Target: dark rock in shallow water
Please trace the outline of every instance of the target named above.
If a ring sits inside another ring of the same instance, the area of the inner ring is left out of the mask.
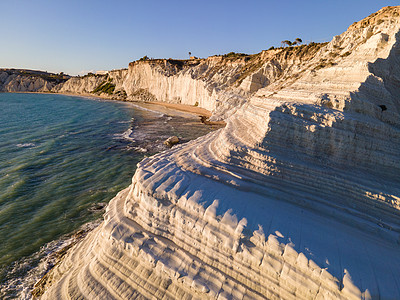
[[[171,137],[164,141],[164,144],[169,147],[171,147],[176,144],[178,144],[180,140],[179,139],[177,136],[171,136]]]
[[[105,208],[107,204],[102,202],[98,203],[96,203],[92,205],[89,209],[89,211],[93,212],[97,212],[102,210],[105,209]]]

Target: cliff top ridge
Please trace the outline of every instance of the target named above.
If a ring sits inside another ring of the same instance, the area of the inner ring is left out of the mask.
[[[384,7],[378,11],[359,21],[358,22],[354,22],[348,29],[348,30],[355,29],[364,28],[370,25],[378,25],[386,21],[391,21],[395,18],[399,18],[400,12],[400,6],[386,6],[388,7]]]

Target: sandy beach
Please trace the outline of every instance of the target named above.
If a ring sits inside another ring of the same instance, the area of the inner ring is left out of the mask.
[[[224,126],[227,124],[223,121],[209,121],[208,119],[212,116],[212,112],[206,109],[201,107],[184,104],[174,103],[170,103],[159,101],[145,101],[125,100],[117,99],[110,97],[106,97],[88,93],[81,94],[77,93],[55,93],[57,94],[73,96],[81,97],[96,98],[104,100],[113,101],[117,101],[157,111],[168,115],[185,117],[189,117],[198,116],[201,122],[207,125],[217,125]]]
[[[96,98],[104,100],[117,101],[128,103],[131,103],[138,106],[158,111],[162,113],[176,115],[176,112],[181,112],[180,116],[185,116],[185,114],[194,115],[200,117],[200,121],[205,124],[210,125],[219,125],[224,126],[226,123],[223,121],[209,121],[208,119],[212,116],[212,112],[206,109],[200,107],[183,104],[175,103],[170,103],[158,101],[142,101],[124,100],[111,98],[89,93],[81,93],[83,94],[75,93],[55,93],[57,94],[73,96],[82,97]],[[23,93],[46,94],[50,94],[43,92],[23,92]]]

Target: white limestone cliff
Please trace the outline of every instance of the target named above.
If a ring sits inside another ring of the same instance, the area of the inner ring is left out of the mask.
[[[49,92],[56,86],[59,81],[62,81],[62,76],[57,75],[44,72],[36,71],[18,70],[4,69],[0,69],[0,91],[5,92]],[[53,76],[55,78],[50,78]]]
[[[163,59],[156,59],[131,62],[128,69],[116,70],[109,71],[106,75],[89,75],[82,77],[74,77],[64,83],[52,88],[53,92],[80,94],[86,95],[94,93],[106,98],[133,101],[155,101],[199,106],[213,112],[212,120],[218,120],[225,119],[234,113],[258,90],[292,73],[294,69],[300,68],[324,45],[320,44],[312,44],[290,49],[280,49],[265,51],[254,55],[234,54],[222,56],[213,56],[206,59],[183,60]],[[112,84],[115,89],[110,93],[103,92],[97,88],[106,83]]]
[[[193,98],[199,97],[199,104],[209,109],[217,109],[218,103],[213,96],[238,94],[239,108],[231,111],[225,128],[143,160],[138,166],[130,187],[122,191],[110,202],[102,224],[68,252],[66,256],[42,281],[43,299],[372,299],[400,299],[400,7],[388,7],[353,25],[344,33],[322,47],[314,45],[261,53],[254,65],[244,64],[237,70],[243,78],[235,78],[235,66],[226,62],[211,76],[205,77],[203,69],[212,69],[209,61],[207,66],[177,66],[168,62],[142,62],[131,64],[125,78],[116,83],[116,89],[123,87],[129,98],[140,92],[155,97],[190,104]],[[216,83],[213,90],[207,81]]]
[[[170,59],[145,61],[138,61],[130,63],[127,75],[116,88],[126,91],[127,99],[148,100],[194,105],[207,109],[213,112],[212,120],[225,119],[235,112],[258,90],[274,82],[286,74],[291,72],[291,68],[301,66],[303,61],[312,56],[321,46],[320,44],[302,45],[299,55],[291,53],[285,49],[269,50],[253,55],[234,54],[222,56],[213,56],[206,59],[198,59],[186,61],[178,61]]]
[[[53,92],[63,93],[84,94],[88,94],[92,93],[95,88],[99,86],[102,82],[106,80],[106,75],[91,75],[93,76],[87,75],[89,76],[77,77],[73,77],[64,83],[58,85],[54,87]]]

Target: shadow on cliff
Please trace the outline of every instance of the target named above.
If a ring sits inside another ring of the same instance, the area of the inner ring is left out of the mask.
[[[388,110],[388,111],[393,110],[393,112],[397,114],[397,120],[396,126],[400,126],[400,120],[399,116],[400,112],[400,31],[395,36],[396,41],[386,59],[379,58],[374,62],[369,64],[369,71],[376,76],[382,79],[385,88],[387,92],[389,97],[384,99],[388,102],[379,104],[381,105],[386,105],[387,110],[382,109],[382,113]],[[369,98],[369,94],[363,95]]]
[[[400,188],[400,114],[400,33],[397,33],[395,43],[386,59],[378,59],[367,66],[372,74],[362,83],[357,91],[350,93],[343,111],[317,105],[291,104],[299,114],[293,115],[284,107],[278,107],[269,114],[269,129],[260,144],[262,153],[272,158],[270,164],[277,170],[267,176],[238,166],[231,160],[232,170],[245,176],[263,188],[253,188],[254,192],[270,196],[278,193],[277,201],[283,200],[324,215],[355,228],[372,233],[391,242],[400,241]],[[364,282],[362,266],[349,264],[334,255],[326,255],[327,270],[343,282],[346,272],[356,275],[355,284],[361,289],[371,288]],[[322,125],[308,116],[324,116],[333,115],[331,126]],[[303,251],[305,246],[294,243],[293,247],[296,251],[304,253],[309,260],[314,258],[311,252]],[[248,152],[232,151],[230,157],[251,156]],[[379,288],[372,287],[372,297],[379,297]],[[282,242],[291,243],[290,232]],[[336,267],[329,266],[329,261],[336,261]],[[237,188],[246,190],[246,183]],[[266,231],[267,235],[275,232]],[[284,191],[277,193],[273,190]],[[344,244],[338,248],[348,246]],[[373,282],[373,278],[366,281]]]
[[[357,215],[390,230],[400,230],[400,212],[396,198],[400,196],[400,144],[400,31],[396,36],[396,41],[386,59],[379,58],[368,66],[372,74],[362,83],[357,91],[351,93],[343,111],[321,106],[298,104],[292,105],[298,112],[295,116],[280,106],[270,113],[269,129],[261,144],[269,155],[284,163],[278,167],[277,175],[284,180],[301,182],[305,187],[309,186],[311,193],[319,187],[323,187],[320,196],[336,205],[343,206],[353,210]],[[333,118],[331,126],[323,126],[308,116],[312,115],[319,118],[330,114]],[[290,172],[296,167],[309,169],[307,181],[302,180]],[[286,130],[281,130],[286,121],[290,124]],[[332,179],[332,190],[325,185]],[[396,229],[384,224],[385,222],[395,224]],[[381,202],[380,196],[388,199]],[[374,200],[370,195],[376,195]],[[285,164],[292,167],[285,168]]]

